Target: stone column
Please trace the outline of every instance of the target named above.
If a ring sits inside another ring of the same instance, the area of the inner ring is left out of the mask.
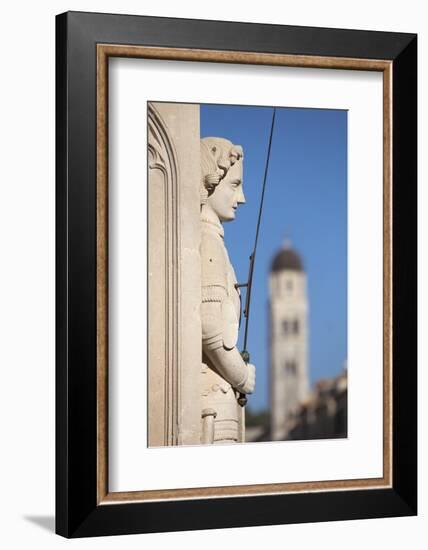
[[[148,309],[149,313],[148,362],[148,402],[149,446],[200,444],[201,404],[199,381],[201,360],[201,337],[200,308],[201,296],[200,255],[200,136],[199,105],[191,105],[167,103],[148,103]]]

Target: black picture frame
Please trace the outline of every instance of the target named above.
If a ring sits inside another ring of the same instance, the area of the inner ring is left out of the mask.
[[[66,537],[77,537],[265,525],[413,515],[417,513],[417,141],[417,35],[410,34],[137,16],[69,12],[56,17],[56,349],[56,533]],[[389,488],[325,491],[250,496],[100,504],[97,497],[97,329],[96,296],[97,257],[96,252],[97,224],[96,174],[97,170],[97,43],[244,52],[277,53],[293,55],[391,61],[392,73],[392,281],[392,484]]]

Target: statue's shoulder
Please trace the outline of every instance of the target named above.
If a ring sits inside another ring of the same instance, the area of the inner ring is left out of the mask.
[[[201,254],[202,274],[202,286],[212,286],[210,285],[221,286],[227,289],[227,257],[222,237],[208,229],[209,230],[202,230],[201,237],[201,245],[200,250]]]
[[[223,238],[214,231],[209,228],[203,226],[201,233],[201,250],[205,255],[210,253],[213,255],[218,255],[225,258],[225,250]]]

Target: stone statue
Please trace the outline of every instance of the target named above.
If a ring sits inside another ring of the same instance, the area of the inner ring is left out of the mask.
[[[245,203],[245,199],[242,187],[243,153],[242,147],[222,138],[210,138],[201,139],[201,158],[202,174],[201,197],[201,226],[202,298],[201,311],[202,333],[202,443],[228,443],[244,441],[244,410],[237,401],[240,392],[246,394],[253,393],[255,385],[255,367],[251,363],[246,364],[236,346],[241,312],[240,294],[235,274],[224,243],[224,223],[235,219],[236,211],[239,205]]]

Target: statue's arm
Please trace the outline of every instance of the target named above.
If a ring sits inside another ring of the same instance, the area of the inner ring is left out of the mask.
[[[248,394],[254,392],[255,382],[255,367],[251,364],[246,364],[236,346],[230,348],[225,346],[224,339],[224,320],[222,316],[222,306],[221,301],[203,301],[201,308],[202,330],[202,343],[203,351],[219,374],[237,390],[243,393]]]

